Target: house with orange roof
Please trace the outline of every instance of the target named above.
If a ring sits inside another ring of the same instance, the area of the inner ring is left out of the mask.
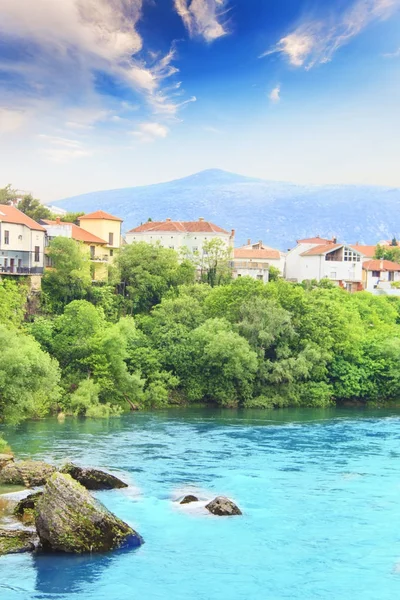
[[[70,238],[82,243],[88,250],[90,255],[92,275],[94,281],[103,281],[108,279],[108,267],[112,262],[115,256],[114,252],[120,248],[121,242],[121,227],[122,219],[101,211],[97,211],[80,217],[80,227],[74,223],[62,222],[59,217],[55,221],[47,220],[40,221],[46,230],[49,243],[55,237],[61,236]]]
[[[329,279],[337,285],[353,292],[363,290],[362,264],[364,256],[360,250],[353,246],[337,242],[336,238],[326,239],[317,237],[298,240],[296,247],[288,252],[286,259],[286,278],[291,281],[298,282],[309,280],[321,281],[323,279]]]
[[[400,287],[400,264],[387,260],[377,259],[374,259],[363,262],[363,278],[364,288],[368,291],[379,293],[380,289],[390,294],[394,290],[398,291],[397,285],[392,285],[398,283]]]
[[[19,210],[15,206],[7,205],[0,205],[0,277],[11,275],[24,275],[39,276],[43,273],[44,265],[44,256],[46,231],[44,227],[39,224]],[[40,286],[40,281],[38,280],[34,285]]]
[[[233,277],[236,278],[245,276],[249,276],[253,278],[267,283],[269,279],[269,271],[271,266],[276,267],[283,276],[285,265],[285,255],[280,251],[265,245],[262,241],[252,244],[250,238],[246,245],[234,249],[233,260]]]
[[[185,250],[190,254],[196,254],[202,256],[204,243],[214,239],[219,239],[225,244],[227,248],[233,248],[234,244],[234,229],[230,232],[202,218],[197,221],[174,221],[168,218],[164,221],[149,221],[127,232],[125,239],[128,244],[140,242],[145,242],[151,244],[159,243],[162,247],[174,249],[175,251]]]

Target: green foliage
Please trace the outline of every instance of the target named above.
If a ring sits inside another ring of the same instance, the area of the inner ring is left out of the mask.
[[[31,337],[11,329],[7,329],[5,325],[0,325],[0,420],[5,420],[11,422],[17,422],[27,417],[36,418],[45,416],[58,402],[60,395],[60,372],[56,361],[40,348],[39,344]]]
[[[61,216],[60,219],[61,222],[72,223],[74,223],[79,226],[79,217],[83,216],[86,213],[82,212],[67,212],[66,214]],[[53,217],[54,219],[54,214]]]
[[[52,215],[51,211],[36,198],[35,200],[31,194],[25,194],[22,198],[18,205],[18,209],[34,220],[38,221],[42,219],[51,219]]]
[[[218,286],[228,282],[232,277],[232,270],[231,266],[232,254],[232,248],[227,246],[220,238],[215,238],[203,243],[203,251],[200,257],[199,255],[198,263],[200,268],[202,280],[207,283],[212,287]]]
[[[22,324],[24,317],[28,290],[25,285],[13,281],[5,280],[0,280],[0,324],[18,327]]]
[[[0,204],[4,204],[8,205],[12,203],[16,200],[17,200],[19,196],[18,195],[17,190],[13,189],[10,183],[3,188],[0,188]]]
[[[375,254],[375,258],[378,259],[388,260],[393,262],[400,263],[400,249],[396,240],[396,244],[392,244],[391,246],[382,246],[378,244],[376,248]]]
[[[187,261],[179,263],[177,253],[173,250],[164,248],[159,245],[152,245],[141,242],[125,246],[121,250],[117,259],[117,265],[120,271],[121,286],[127,308],[130,313],[141,313],[148,312],[151,308],[159,303],[167,291],[182,284],[194,282],[195,268]]]
[[[63,237],[57,237],[52,240],[48,249],[48,255],[51,260],[52,268],[46,270],[45,274],[42,280],[42,288],[46,298],[50,311],[56,313],[60,313],[65,305],[74,300],[86,297],[90,288],[91,282],[89,254],[87,249],[83,245],[69,238]]]

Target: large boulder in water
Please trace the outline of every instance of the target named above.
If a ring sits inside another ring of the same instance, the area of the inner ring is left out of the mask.
[[[23,530],[0,529],[0,555],[27,552],[35,550],[37,539],[36,532],[33,531]]]
[[[210,512],[215,515],[220,516],[225,516],[242,515],[241,511],[236,504],[226,497],[221,496],[217,497],[204,507]]]
[[[128,487],[128,485],[116,477],[110,474],[97,469],[89,468],[82,468],[71,463],[67,463],[61,470],[60,473],[68,474],[82,485],[89,490],[106,490],[123,488]]]
[[[180,502],[181,505],[187,504],[195,502],[198,502],[198,498],[196,496],[192,495],[186,495]]]
[[[20,500],[14,508],[13,512],[14,516],[15,516],[26,524],[34,524],[35,520],[35,512],[37,504],[42,495],[42,492],[36,492],[38,493],[31,494],[24,498]]]
[[[55,467],[44,462],[38,461],[25,460],[16,462],[10,461],[0,470],[0,483],[14,485],[23,485],[29,488],[44,485],[52,474],[56,471]]]
[[[84,487],[67,474],[55,473],[49,480],[36,507],[36,527],[43,549],[71,553],[104,552],[121,547],[135,547],[143,543],[143,539],[132,528],[109,512],[101,503],[94,499]]]

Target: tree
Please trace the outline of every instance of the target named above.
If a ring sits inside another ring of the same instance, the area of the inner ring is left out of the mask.
[[[49,413],[51,409],[55,407],[60,397],[60,372],[56,361],[40,348],[39,344],[32,337],[0,325],[0,421],[18,422],[24,419],[42,417]]]
[[[42,219],[51,219],[52,215],[51,211],[37,199],[33,198],[32,194],[25,194],[22,198],[18,205],[18,209],[34,220],[39,221]]]
[[[84,245],[69,238],[63,237],[56,237],[50,243],[48,251],[48,256],[51,261],[52,267],[46,270],[45,274],[42,280],[42,289],[46,296],[52,310],[57,313],[60,313],[65,305],[74,300],[85,298],[88,293],[91,283],[89,254],[87,249]]]
[[[10,183],[3,188],[0,188],[0,204],[4,204],[8,205],[11,204],[18,199],[18,195],[17,190],[13,189]]]
[[[232,248],[227,246],[220,238],[215,238],[207,241],[203,244],[203,252],[198,258],[202,280],[206,282],[212,287],[226,283],[232,278],[232,269],[231,265],[232,255]]]
[[[128,310],[133,313],[140,313],[147,312],[154,306],[159,303],[168,290],[185,283],[190,283],[194,281],[194,268],[186,261],[179,263],[177,254],[174,250],[141,242],[122,247],[117,259],[117,263],[120,273],[122,292],[124,296]]]
[[[25,313],[25,307],[27,300],[28,290],[26,286],[12,281],[4,280],[0,280],[0,324],[11,325],[18,327],[22,324]]]
[[[396,242],[396,245],[392,244],[390,247],[386,246],[377,245],[375,253],[375,258],[378,259],[389,260],[395,262],[400,263],[400,248]]]
[[[79,212],[68,212],[64,215],[60,216],[60,220],[61,222],[74,223],[79,226],[79,217],[83,216],[86,213],[82,212],[77,211]],[[53,219],[55,216],[57,215],[53,215]]]

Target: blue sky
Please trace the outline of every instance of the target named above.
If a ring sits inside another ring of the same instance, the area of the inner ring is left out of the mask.
[[[260,178],[308,183],[357,183],[400,186],[400,0],[61,0],[0,0],[0,141],[1,153],[0,186],[10,183],[47,201],[89,191],[154,183],[181,177],[206,168],[220,168]]]

